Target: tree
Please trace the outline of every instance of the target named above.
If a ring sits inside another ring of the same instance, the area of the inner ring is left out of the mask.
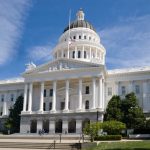
[[[106,111],[105,116],[105,120],[108,121],[113,120],[120,121],[126,124],[127,128],[131,128],[135,129],[144,128],[145,120],[145,118],[142,110],[138,104],[138,101],[134,93],[130,93],[126,95],[124,99],[121,100],[119,96],[113,96],[109,102]]]
[[[91,140],[91,142],[93,142],[95,137],[98,135],[98,132],[101,128],[101,123],[93,122],[89,123],[91,124],[86,124],[84,129],[83,130],[84,134],[89,135]]]
[[[122,123],[123,122],[126,124],[127,128],[131,128],[135,129],[144,128],[145,121],[145,117],[143,112],[139,105],[138,106],[137,99],[134,93],[130,93],[126,95],[124,100],[122,100],[122,104],[121,108],[122,106],[121,110],[123,111]]]
[[[126,125],[124,123],[117,121],[104,121],[102,125],[103,130],[109,134],[110,135],[120,135],[121,131],[125,129],[126,129]]]
[[[21,96],[19,96],[16,101],[12,108],[10,108],[10,112],[8,120],[8,124],[11,123],[11,127],[13,132],[19,132],[20,128],[20,115],[23,108],[23,97]],[[7,124],[7,121],[6,122]]]
[[[10,131],[13,125],[12,123],[12,119],[8,118],[5,123],[4,125],[7,130],[8,130],[8,134],[10,134]]]
[[[122,115],[121,108],[121,100],[119,96],[113,96],[109,102],[107,107],[106,112],[104,116],[104,120],[108,121],[111,120],[116,120],[121,121],[122,117],[123,113]]]

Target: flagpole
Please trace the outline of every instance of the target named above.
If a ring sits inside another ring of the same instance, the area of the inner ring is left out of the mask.
[[[70,36],[70,26],[71,14],[71,8],[69,11],[69,27],[68,40],[68,59],[69,57],[69,48]]]

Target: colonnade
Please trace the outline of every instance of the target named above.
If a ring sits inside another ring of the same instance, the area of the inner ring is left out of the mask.
[[[102,77],[93,77],[92,80],[92,108],[90,109],[98,109],[96,108],[103,109],[104,107],[104,79],[103,81]],[[24,99],[23,108],[23,112],[32,112],[32,107],[33,89],[33,82],[31,83],[25,83],[24,92]],[[80,78],[78,81],[78,106],[77,110],[80,111],[82,110],[83,92],[83,79]],[[53,89],[52,104],[52,108],[51,112],[55,112],[58,110],[56,110],[57,90],[57,85],[58,81],[52,81]],[[64,111],[69,111],[69,105],[68,107],[69,99],[69,92],[70,80],[66,80],[65,83],[65,107]],[[42,81],[40,84],[40,97],[39,112],[43,112],[44,94],[44,89],[45,83]],[[98,87],[98,93],[96,93],[96,81],[98,81],[99,82]],[[96,94],[98,94],[98,102],[96,107],[96,105]],[[27,106],[27,100],[28,102],[28,109]]]

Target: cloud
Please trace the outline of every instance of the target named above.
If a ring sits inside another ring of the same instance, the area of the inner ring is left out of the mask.
[[[1,0],[0,5],[0,65],[4,65],[5,64],[13,58],[17,52],[17,46],[19,45],[19,41],[21,37],[21,35],[23,28],[23,23],[27,13],[28,8],[31,6],[29,0]]]
[[[106,61],[108,68],[119,68],[124,67],[122,68],[129,67],[142,66],[146,66],[150,65],[150,15],[145,15],[145,16],[129,18],[127,19],[122,19],[119,23],[119,24],[109,28],[106,28],[100,31],[100,35],[102,43],[105,46],[107,55],[106,56]]]
[[[41,46],[36,46],[32,47],[27,50],[28,51],[28,55],[29,59],[34,61],[37,62],[42,62],[50,60],[52,57],[52,52],[51,51],[52,47],[48,45],[45,45]]]

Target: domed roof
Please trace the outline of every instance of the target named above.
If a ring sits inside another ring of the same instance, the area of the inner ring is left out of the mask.
[[[77,20],[73,21],[70,25],[70,29],[75,28],[81,27],[88,28],[94,31],[95,31],[95,30],[91,24],[87,21],[83,20]],[[69,31],[69,24],[64,30],[65,33],[68,29]]]
[[[88,21],[84,20],[84,12],[81,10],[80,9],[77,13],[77,20],[73,21],[70,25],[70,29],[75,28],[81,27],[86,28],[88,28],[94,31],[96,30],[93,28],[93,27]],[[65,33],[68,29],[69,31],[69,24],[64,30]]]

